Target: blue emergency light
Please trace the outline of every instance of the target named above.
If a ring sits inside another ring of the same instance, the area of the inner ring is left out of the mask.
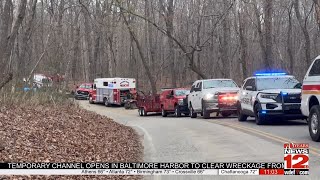
[[[282,96],[285,96],[289,94],[286,92],[281,92]]]
[[[268,112],[264,110],[261,111],[262,114],[266,114]]]
[[[284,72],[274,72],[270,73],[255,73],[255,76],[281,76],[288,75]]]

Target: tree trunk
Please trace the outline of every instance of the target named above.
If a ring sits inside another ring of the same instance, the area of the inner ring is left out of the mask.
[[[153,77],[150,71],[150,66],[149,68],[148,61],[146,59],[141,46],[132,28],[129,24],[127,19],[123,13],[121,13],[121,15],[123,19],[126,26],[127,27],[130,34],[130,35],[134,41],[138,50],[140,57],[142,61],[142,63],[145,69],[147,77],[148,77],[151,88],[153,94],[156,94],[157,92],[156,85]]]
[[[311,64],[310,51],[310,46],[311,46],[309,33],[307,27],[306,21],[304,21],[301,15],[299,7],[299,0],[295,0],[294,3],[294,8],[296,13],[296,17],[297,17],[300,27],[304,35],[305,43],[305,48],[304,46],[306,62],[306,67]]]
[[[73,57],[71,68],[71,72],[72,78],[73,80],[77,80],[80,78],[76,76],[77,69],[77,65],[80,59],[80,45],[79,47],[80,41],[80,25],[78,23],[79,14],[77,14],[75,15],[74,26],[76,26],[71,29],[76,32],[74,34],[73,45],[73,54],[72,59]]]
[[[0,83],[0,90],[8,83],[12,80],[13,76],[13,75],[14,74],[10,73],[8,74],[4,77]]]
[[[92,43],[91,34],[90,15],[86,8],[83,7],[84,19],[84,27],[85,35],[86,47],[86,51],[88,63],[88,76],[86,80],[87,82],[92,81],[93,81],[94,77],[94,68],[95,66],[94,61],[92,55]]]
[[[261,50],[262,57],[264,64],[266,59],[267,59],[266,54],[266,50],[264,38],[262,30],[262,27],[260,17],[260,13],[257,5],[256,0],[253,0],[254,6],[255,6],[254,9],[254,13],[256,17],[257,27],[258,34],[259,38],[259,43]]]
[[[18,32],[18,31],[23,20],[24,19],[26,7],[27,1],[20,1],[20,3],[18,7],[16,20],[15,21],[13,24],[13,26],[10,34],[7,38],[8,40],[4,53],[2,57],[2,62],[6,62],[7,60],[9,63],[9,57],[10,59],[11,52],[13,49],[14,43],[16,39]]]
[[[28,14],[30,14],[27,21],[25,30],[22,35],[21,49],[18,62],[17,65],[17,77],[18,79],[22,78],[21,79],[27,75],[26,72],[26,62],[27,56],[26,58],[27,48],[28,41],[32,33],[32,26],[33,28],[36,12],[36,10],[37,0],[32,0],[34,1],[30,1],[31,8],[29,12],[31,12]]]
[[[4,10],[1,15],[0,34],[0,67],[2,70],[5,69],[5,64],[6,66],[7,59],[5,58],[4,57],[6,53],[8,41],[8,37],[11,27],[10,20],[13,9],[11,0],[6,0],[4,6]]]
[[[160,0],[161,6],[160,4],[163,13],[164,15],[167,32],[168,39],[169,57],[168,56],[169,62],[169,66],[171,74],[171,78],[172,84],[170,85],[174,88],[177,86],[176,81],[177,77],[176,76],[177,73],[175,69],[175,60],[174,43],[173,39],[169,37],[173,37],[174,29],[173,25],[174,15],[174,0],[168,0],[168,4],[166,9],[164,2],[162,1],[164,0]]]
[[[222,23],[223,25],[223,36],[221,52],[221,58],[223,66],[223,74],[224,78],[230,78],[230,73],[231,61],[228,55],[229,53],[230,32],[229,17],[228,12],[225,16],[225,18]],[[229,1],[228,0],[224,0],[223,3],[223,8],[226,9],[227,9],[229,5]]]
[[[315,14],[317,22],[318,27],[318,31],[320,31],[320,0],[313,0],[315,4]]]
[[[265,58],[264,62],[265,68],[270,70],[272,66],[273,57],[272,52],[273,45],[272,36],[273,31],[272,30],[273,25],[272,21],[273,7],[273,0],[265,0],[264,13],[265,11],[265,26],[264,24],[265,30],[265,44],[266,42],[265,49]]]
[[[291,49],[293,49],[292,45],[293,47],[292,38],[292,12],[293,4],[291,4],[288,10],[288,23],[287,40],[287,51],[289,59],[289,64],[290,62],[289,67],[290,73],[293,74],[294,72],[294,61],[293,50]]]
[[[245,31],[246,33],[245,27],[246,27],[244,23],[243,17],[239,10],[238,14],[239,22],[239,31],[240,49],[240,62],[242,73],[242,79],[246,79],[244,78],[248,77],[247,66],[247,41],[245,35]]]

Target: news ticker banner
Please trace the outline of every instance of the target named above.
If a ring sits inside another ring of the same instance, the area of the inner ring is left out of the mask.
[[[22,174],[35,175],[246,175],[275,174],[284,174],[283,170],[284,166],[284,162],[272,162],[268,163],[254,162],[239,162],[227,163],[223,162],[215,163],[206,163],[202,162],[196,163],[183,163],[179,162],[175,163],[154,162],[146,163],[148,162],[140,163],[105,163],[0,163],[0,175],[9,174],[24,175]]]
[[[117,163],[105,162],[90,162],[82,163],[78,162],[62,163],[49,163],[45,162],[41,163],[29,162],[20,162],[0,163],[0,175],[309,175],[309,145],[302,143],[298,144],[291,143],[289,144],[284,144],[284,162],[191,162],[184,163],[180,162],[175,163],[171,162],[149,162],[137,163],[133,162],[129,163],[121,162]]]

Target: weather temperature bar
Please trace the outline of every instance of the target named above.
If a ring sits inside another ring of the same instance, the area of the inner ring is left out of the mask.
[[[173,162],[148,162],[114,163],[106,162],[66,163],[49,163],[45,162],[41,163],[32,163],[23,162],[19,163],[0,163],[0,175],[287,175],[301,175],[306,173],[304,169],[299,170],[295,169],[291,172],[288,170],[284,171],[284,162],[187,162],[189,163]]]

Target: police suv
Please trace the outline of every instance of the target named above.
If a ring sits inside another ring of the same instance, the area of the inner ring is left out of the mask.
[[[291,119],[303,119],[300,108],[301,102],[301,83],[292,76],[285,73],[256,73],[255,76],[246,79],[238,94],[239,99],[238,106],[238,121],[246,121],[248,116],[255,117],[256,124],[261,125],[267,121],[269,117],[273,117]]]

